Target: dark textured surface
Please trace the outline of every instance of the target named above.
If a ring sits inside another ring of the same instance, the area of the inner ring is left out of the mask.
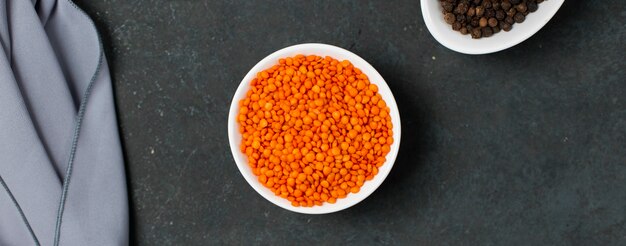
[[[623,0],[591,1],[567,1],[548,26],[522,44],[502,52],[483,56],[467,56],[449,50],[435,42],[424,26],[418,1],[191,1],[164,1],[82,0],[77,3],[93,16],[102,34],[112,72],[128,174],[132,216],[132,242],[141,245],[205,245],[213,243],[243,244],[350,243],[457,245],[623,245],[626,240],[626,46],[625,4]],[[277,49],[302,42],[323,42],[347,48],[369,61],[385,77],[398,102],[402,120],[403,134],[400,155],[388,179],[371,197],[349,210],[327,215],[311,216],[292,213],[270,204],[249,187],[236,168],[227,143],[226,122],[230,100],[242,77],[256,62]]]

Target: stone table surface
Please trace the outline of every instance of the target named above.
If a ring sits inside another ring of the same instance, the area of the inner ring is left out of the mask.
[[[103,40],[112,73],[128,177],[131,212],[131,242],[138,245],[283,244],[323,244],[516,245],[625,245],[626,229],[626,4],[623,0],[585,1],[568,0],[543,30],[517,46],[495,54],[476,56],[458,54],[438,44],[425,27],[418,1],[213,1],[181,0],[169,1],[81,0],[76,2],[94,18]],[[347,48],[371,63],[385,78],[398,101],[403,131],[400,152],[391,174],[378,190],[357,206],[334,214],[312,216],[289,212],[266,201],[247,184],[237,169],[229,149],[226,122],[231,99],[241,79],[253,65],[268,54],[283,47],[304,42],[321,42]]]

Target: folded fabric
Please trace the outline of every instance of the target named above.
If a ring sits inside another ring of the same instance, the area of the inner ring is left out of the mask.
[[[128,245],[128,205],[124,170],[109,70],[95,26],[86,14],[69,0],[0,0],[0,231],[0,245]]]

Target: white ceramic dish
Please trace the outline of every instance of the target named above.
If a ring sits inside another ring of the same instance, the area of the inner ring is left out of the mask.
[[[228,122],[228,133],[231,150],[235,161],[241,173],[249,184],[264,198],[278,206],[291,211],[308,214],[324,214],[339,211],[355,205],[370,195],[378,188],[388,175],[395,161],[399,148],[401,132],[401,127],[399,113],[395,100],[388,86],[380,74],[368,63],[360,57],[344,49],[332,45],[310,43],[291,46],[277,51],[264,58],[251,69],[242,80],[234,96],[230,108]],[[260,184],[257,177],[253,173],[247,162],[247,156],[240,151],[241,135],[239,131],[239,125],[236,119],[239,109],[238,102],[243,99],[250,87],[250,81],[255,77],[257,73],[278,63],[279,58],[294,56],[298,54],[328,56],[341,60],[348,60],[369,77],[370,82],[376,84],[382,97],[390,108],[390,114],[393,125],[393,136],[394,140],[386,157],[386,163],[379,168],[379,172],[371,181],[366,181],[359,192],[354,194],[349,194],[346,198],[340,199],[334,204],[325,203],[321,206],[307,207],[295,207],[287,200],[276,195],[269,189]]]
[[[488,38],[472,39],[470,35],[462,35],[460,32],[452,30],[451,26],[444,21],[441,4],[439,0],[421,0],[421,4],[422,14],[427,27],[430,32],[437,41],[449,49],[462,53],[469,54],[485,54],[500,51],[509,48],[518,44],[529,38],[538,31],[553,17],[564,2],[564,0],[547,0],[539,4],[538,10],[528,15],[524,22],[514,24],[512,30],[508,32],[501,31]]]

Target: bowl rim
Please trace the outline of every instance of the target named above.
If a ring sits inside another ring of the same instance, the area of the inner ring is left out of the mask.
[[[400,147],[401,125],[399,111],[394,97],[387,83],[372,65],[359,56],[345,49],[331,45],[319,43],[304,43],[286,47],[275,51],[258,62],[250,69],[241,81],[232,99],[228,117],[228,131],[229,143],[232,154],[240,173],[251,187],[260,195],[272,203],[284,209],[294,212],[306,214],[325,214],[340,211],[353,206],[364,200],[377,190],[386,178],[394,165]],[[280,58],[297,55],[295,54],[313,54],[323,56],[329,55],[338,60],[346,59],[368,76],[371,82],[377,85],[379,89],[379,93],[390,109],[390,115],[393,125],[393,135],[394,141],[391,146],[391,150],[386,156],[386,162],[379,168],[379,172],[373,179],[366,182],[358,193],[350,194],[345,198],[337,200],[335,204],[326,203],[321,206],[305,207],[294,207],[285,199],[276,195],[267,188],[259,183],[256,175],[252,174],[245,155],[240,150],[240,144],[241,136],[236,118],[239,108],[239,101],[248,91],[250,81],[255,77],[257,73],[276,64]]]
[[[452,39],[443,34],[444,30],[442,30],[434,23],[436,19],[440,19],[441,23],[445,20],[441,17],[436,16],[437,14],[429,10],[432,4],[440,5],[439,0],[421,0],[420,6],[423,18],[427,28],[433,37],[441,44],[451,50],[461,53],[473,55],[478,55],[498,52],[512,47],[519,44],[532,36],[545,26],[561,7],[565,0],[553,0],[545,1],[541,4],[550,4],[550,8],[546,10],[542,10],[540,5],[539,11],[531,14],[536,14],[541,10],[544,18],[534,20],[535,25],[525,29],[527,30],[520,34],[512,35],[508,42],[500,42],[489,45],[483,45],[476,47],[472,47],[471,45],[459,44]],[[473,39],[466,37],[469,35],[464,35],[458,34],[459,39],[463,39],[474,43],[483,42],[488,38],[478,39]],[[521,25],[526,24],[529,22],[527,21],[515,25]],[[510,32],[515,32],[515,27],[514,29]],[[495,37],[489,37],[489,39],[493,39]]]

